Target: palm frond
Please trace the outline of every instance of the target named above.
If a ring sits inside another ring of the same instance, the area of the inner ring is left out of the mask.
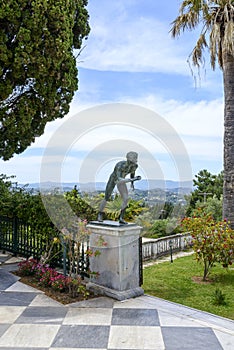
[[[215,23],[212,27],[212,29],[210,33],[210,55],[211,65],[214,70],[215,68],[216,59],[219,53],[220,48],[222,47],[220,46],[221,40],[220,23]]]
[[[224,52],[234,56],[234,0],[184,0],[181,5],[179,11],[179,16],[172,23],[172,27],[171,32],[173,37],[178,36],[187,29],[191,30],[193,29],[203,22],[204,26],[202,30],[199,38],[189,58],[191,58],[192,64],[199,67],[204,64],[204,49],[208,47],[206,36],[206,34],[209,35],[209,44],[210,62],[213,69],[215,69],[216,60],[218,60],[219,66],[223,69],[223,56]]]
[[[106,213],[108,218],[110,218],[112,220],[117,220],[120,214],[122,202],[121,196],[117,195],[116,195],[114,199],[111,201],[107,202],[105,210]]]
[[[181,34],[181,31],[183,31],[187,29],[191,30],[195,28],[199,23],[201,19],[201,15],[204,13],[208,13],[208,9],[207,2],[204,0],[184,0],[181,5],[179,11],[179,16],[172,23],[172,28],[170,32],[171,32],[173,37],[177,36]]]
[[[204,63],[203,56],[203,50],[208,46],[207,43],[205,35],[205,33],[201,33],[201,34],[192,52],[192,61],[194,65],[199,67]]]
[[[234,55],[234,25],[233,21],[228,21],[225,26],[223,40],[222,44],[223,50],[232,55]]]
[[[199,21],[199,14],[198,14],[194,12],[190,12],[188,13],[179,15],[176,19],[176,20],[172,22],[172,27],[170,31],[173,37],[179,36],[181,33],[181,31],[185,31],[187,29],[191,30],[195,28],[198,25]]]

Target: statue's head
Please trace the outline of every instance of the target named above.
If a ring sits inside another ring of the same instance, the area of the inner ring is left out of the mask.
[[[136,164],[138,159],[138,154],[135,152],[131,151],[129,152],[128,152],[126,156],[127,160],[132,162]]]

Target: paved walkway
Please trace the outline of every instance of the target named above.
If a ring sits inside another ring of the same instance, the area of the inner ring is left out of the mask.
[[[157,298],[145,295],[137,298],[120,302],[106,297],[101,297],[87,301],[72,304],[65,306],[49,298],[39,291],[21,283],[18,278],[9,272],[14,265],[2,264],[0,268],[0,350],[111,350],[207,350],[234,350],[234,322],[230,320]],[[4,262],[5,257],[1,255],[0,261]]]

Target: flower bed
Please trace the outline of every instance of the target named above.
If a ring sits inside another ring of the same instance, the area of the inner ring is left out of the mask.
[[[81,276],[72,277],[70,276],[65,276],[47,265],[43,265],[39,263],[34,259],[29,259],[19,263],[18,266],[19,268],[16,274],[21,277],[20,280],[21,282],[43,291],[47,295],[52,298],[64,304],[70,303],[83,300],[89,298],[93,298],[97,295],[90,294],[86,287],[85,283],[82,280]]]

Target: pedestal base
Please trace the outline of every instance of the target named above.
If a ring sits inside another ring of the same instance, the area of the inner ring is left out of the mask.
[[[138,287],[127,290],[122,291],[116,290],[109,288],[90,282],[86,286],[88,290],[94,293],[94,294],[107,296],[120,301],[127,299],[136,297],[140,296],[144,294],[144,290],[140,287]]]
[[[90,257],[90,270],[92,271],[99,272],[97,278],[88,284],[88,288],[97,294],[109,296],[118,300],[122,300],[138,296],[144,294],[143,290],[140,286],[140,267],[139,244],[139,236],[142,228],[134,224],[120,225],[119,223],[113,222],[96,223],[92,222],[87,227],[91,230],[90,241],[90,248],[95,252],[96,250],[102,253],[98,256],[94,256]],[[105,246],[100,246],[100,242],[105,242]]]

